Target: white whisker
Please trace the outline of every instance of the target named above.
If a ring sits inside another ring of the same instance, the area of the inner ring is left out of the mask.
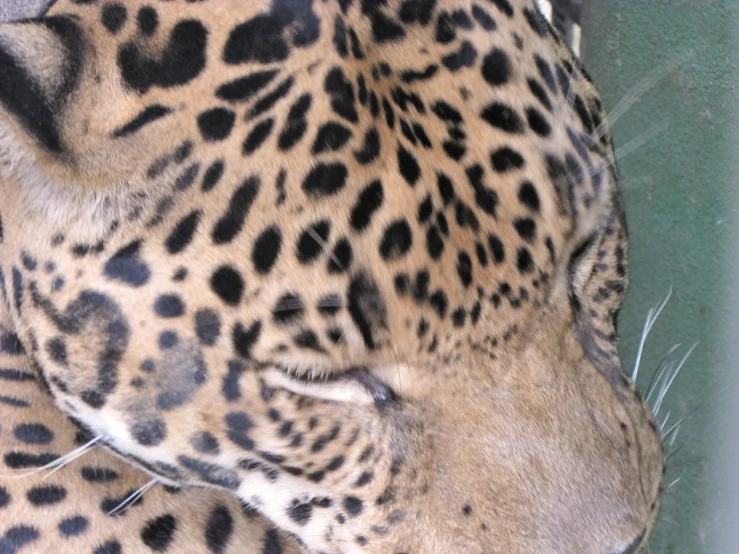
[[[30,471],[19,474],[9,475],[0,475],[0,478],[12,480],[25,478],[49,469],[53,470],[43,478],[45,479],[57,471],[84,454],[93,448],[100,439],[103,439],[101,434],[80,447],[42,466],[36,468]]]
[[[649,310],[644,326],[632,375],[632,381],[635,381],[637,376],[643,350],[647,337],[654,323],[659,316],[672,295],[672,287],[670,287],[666,296],[656,307]]]
[[[657,414],[668,391],[681,369],[684,364],[698,343],[696,342],[688,351],[682,359],[678,365],[676,369],[669,380],[663,388],[655,404],[654,412]]]
[[[666,488],[666,490],[668,490],[680,481],[682,477],[678,477],[678,478],[671,482]]]
[[[655,385],[648,393],[645,400],[648,403],[652,393],[658,388],[657,385],[661,382],[663,382],[663,377],[665,373],[669,376],[674,366],[674,361],[666,363],[662,369],[659,373],[657,378],[654,383]]]
[[[671,73],[688,59],[693,57],[692,49],[682,56],[676,57],[669,61],[662,64],[653,70],[632,87],[616,105],[611,109],[606,118],[593,133],[593,141],[598,142],[629,109],[647,92],[654,87],[665,77]]]
[[[671,414],[671,411],[668,411],[667,415],[664,420],[660,426],[660,431],[662,431],[667,422],[668,421]]]
[[[649,129],[621,146],[615,150],[614,155],[616,161],[620,161],[632,153],[640,149],[640,148],[660,134],[667,130],[670,126],[668,121],[662,121],[662,122],[652,125]]]
[[[675,431],[668,445],[668,448],[671,448],[673,446],[680,429],[680,423],[678,423],[677,428],[676,426]]]
[[[153,479],[147,483],[130,495],[122,502],[119,505],[106,514],[109,516],[119,512],[125,509],[131,505],[139,499],[147,491],[159,481],[157,479]]]

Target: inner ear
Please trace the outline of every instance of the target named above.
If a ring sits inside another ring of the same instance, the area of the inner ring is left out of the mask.
[[[614,387],[622,387],[629,384],[623,373],[618,350],[617,317],[628,286],[626,249],[627,239],[625,223],[620,197],[614,196],[609,210],[602,214],[603,221],[597,230],[578,245],[571,257],[568,266],[568,282],[570,302],[575,320],[579,341],[589,359]]]
[[[61,117],[68,98],[80,76],[84,53],[80,28],[71,19],[51,17],[32,22],[23,22],[0,25],[0,103],[8,115],[13,118],[38,146],[53,156],[63,156],[67,150],[60,128]]]

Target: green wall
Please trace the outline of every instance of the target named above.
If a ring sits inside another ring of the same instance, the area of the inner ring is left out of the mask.
[[[686,445],[668,460],[667,482],[682,478],[666,494],[661,518],[650,546],[652,554],[667,553],[739,552],[738,544],[727,542],[726,533],[739,526],[739,515],[729,505],[739,506],[736,478],[739,473],[739,458],[731,458],[739,431],[738,411],[730,412],[737,389],[731,385],[737,370],[739,322],[735,316],[739,225],[739,117],[739,0],[588,0],[583,19],[583,59],[601,93],[606,106],[611,110],[640,80],[655,72],[669,73],[640,97],[612,127],[617,149],[665,122],[670,126],[619,161],[631,241],[631,288],[621,316],[622,357],[627,368],[633,365],[646,312],[673,286],[674,294],[649,337],[637,382],[644,391],[663,353],[676,343],[683,343],[676,355],[683,354],[694,341],[699,343],[670,390],[658,417],[661,421],[670,409],[672,423],[707,401],[682,426],[672,449]]]

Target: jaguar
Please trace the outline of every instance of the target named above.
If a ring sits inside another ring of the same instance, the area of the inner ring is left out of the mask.
[[[659,427],[619,361],[616,321],[628,282],[627,233],[608,118],[589,74],[530,0],[58,0],[39,18],[0,25],[0,415],[0,552],[122,552],[531,553],[626,554],[643,551],[659,509],[665,458]]]

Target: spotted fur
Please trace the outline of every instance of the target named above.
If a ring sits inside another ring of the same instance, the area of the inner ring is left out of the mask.
[[[5,302],[0,437],[6,473],[43,466],[92,439],[98,446],[41,482],[41,474],[0,482],[0,546],[11,552],[58,551],[61,540],[75,551],[397,553],[495,552],[632,553],[643,548],[658,512],[664,456],[654,417],[620,367],[615,321],[627,285],[626,232],[612,145],[602,106],[588,75],[529,0],[231,0],[147,2],[60,0],[40,20],[0,25],[0,295]],[[130,505],[121,501],[148,481],[141,470],[160,483]]]

